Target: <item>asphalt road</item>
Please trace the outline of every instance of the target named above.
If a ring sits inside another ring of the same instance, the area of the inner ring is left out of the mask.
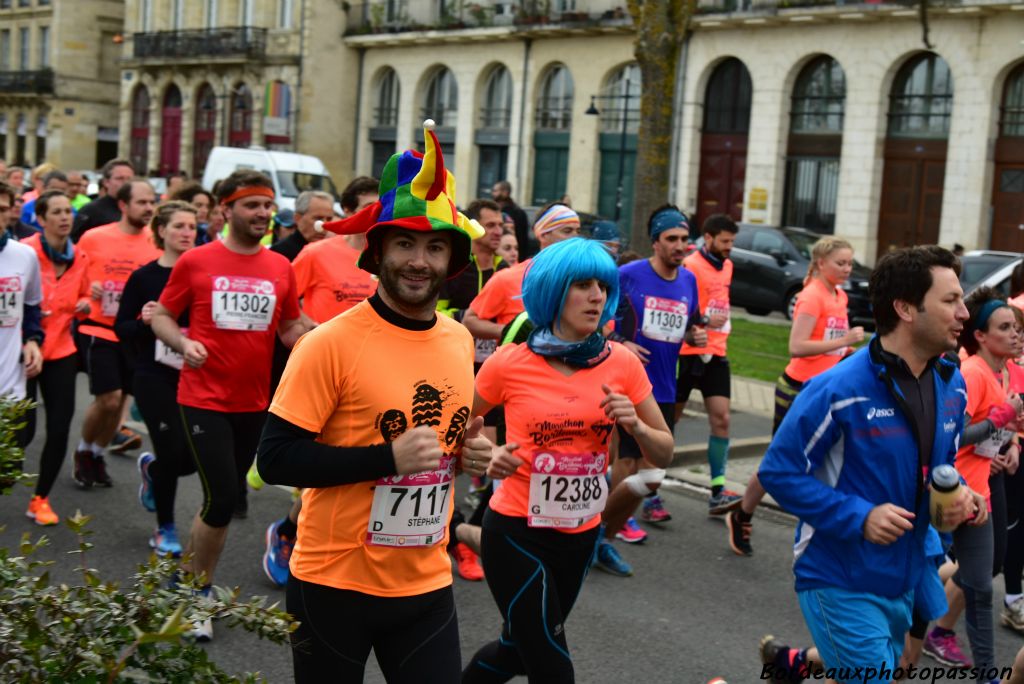
[[[723,676],[731,684],[749,684],[759,680],[758,639],[767,632],[806,645],[809,639],[793,594],[791,566],[792,522],[772,515],[756,521],[753,558],[738,558],[728,549],[723,522],[708,518],[701,493],[669,485],[662,491],[673,520],[657,529],[649,527],[648,542],[637,546],[619,545],[625,558],[635,567],[633,578],[617,578],[595,570],[588,578],[566,628],[579,682],[603,684],[628,680],[686,684],[703,684],[714,676]],[[109,579],[124,579],[149,555],[147,540],[156,522],[138,503],[134,452],[132,458],[108,457],[114,488],[85,491],[77,489],[70,478],[70,466],[67,462],[50,498],[57,512],[65,517],[78,509],[93,516],[89,563]],[[269,584],[260,567],[266,526],[286,512],[290,494],[270,486],[249,495],[249,518],[233,522],[216,579],[217,584],[241,587],[244,595],[264,595],[283,602],[285,593]],[[291,682],[290,653],[286,647],[278,647],[215,623],[214,641],[204,648],[229,672],[259,671],[270,682]],[[0,505],[0,544],[15,545],[23,532],[48,535],[53,542],[41,555],[59,562],[51,571],[55,581],[74,581],[72,557],[65,555],[76,543],[66,527],[38,528],[23,513],[31,492],[18,489]],[[501,620],[484,583],[470,583],[455,578],[464,662],[479,646],[497,636]],[[180,530],[184,532],[201,499],[199,482],[193,475],[180,483],[177,510]],[[996,626],[998,663],[1009,665],[1023,640],[1015,633]],[[42,430],[28,449],[27,468],[34,472],[42,444]],[[383,681],[371,656],[366,682]],[[78,416],[82,415],[88,399],[80,382]],[[997,600],[1001,600],[1003,582],[996,580]],[[78,422],[71,433],[77,443]]]

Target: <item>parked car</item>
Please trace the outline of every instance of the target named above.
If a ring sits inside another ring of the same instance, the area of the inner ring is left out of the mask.
[[[732,306],[739,306],[756,315],[764,315],[772,311],[781,311],[791,320],[797,295],[803,287],[803,281],[807,274],[812,246],[822,235],[801,228],[781,227],[747,224],[741,224],[731,255],[735,267],[730,293]],[[843,287],[848,296],[848,308],[851,325],[863,325],[873,329],[873,322],[868,295],[869,268],[856,262],[850,277]]]
[[[996,287],[1002,291],[1004,295],[1009,296],[1009,279],[1013,269],[1021,260],[1021,253],[986,250],[971,250],[960,257],[961,265],[960,284],[966,294],[984,284]],[[994,284],[989,281],[994,279]]]

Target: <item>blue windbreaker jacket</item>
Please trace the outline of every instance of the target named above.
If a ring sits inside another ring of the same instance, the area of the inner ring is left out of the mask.
[[[758,473],[762,485],[784,509],[797,516],[794,570],[797,590],[832,587],[895,598],[917,587],[927,566],[925,543],[929,526],[926,472],[941,464],[953,464],[964,420],[966,387],[955,361],[941,356],[934,363],[936,418],[934,446],[927,463],[920,463],[917,437],[903,397],[882,359],[884,353],[876,336],[868,346],[826,372],[810,380],[799,393],[765,455]],[[871,543],[863,537],[863,526],[871,509],[887,502],[916,513],[914,528],[888,547]]]

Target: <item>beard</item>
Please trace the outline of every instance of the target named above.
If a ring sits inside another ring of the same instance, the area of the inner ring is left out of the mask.
[[[415,308],[428,305],[433,309],[447,274],[424,269],[416,270],[390,265],[385,258],[380,265],[379,282],[392,300],[401,306],[411,308]],[[427,279],[421,287],[414,288],[402,279],[403,275],[410,276],[423,277]]]

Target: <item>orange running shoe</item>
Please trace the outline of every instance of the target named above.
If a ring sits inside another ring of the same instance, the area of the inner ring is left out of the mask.
[[[455,547],[453,552],[456,560],[456,565],[459,576],[468,581],[480,581],[484,579],[484,573],[479,561],[478,555],[464,543],[458,542]]]
[[[47,498],[39,496],[34,496],[30,502],[29,506],[26,512],[26,516],[34,520],[37,525],[46,526],[51,526],[59,523],[59,517],[52,509]]]

